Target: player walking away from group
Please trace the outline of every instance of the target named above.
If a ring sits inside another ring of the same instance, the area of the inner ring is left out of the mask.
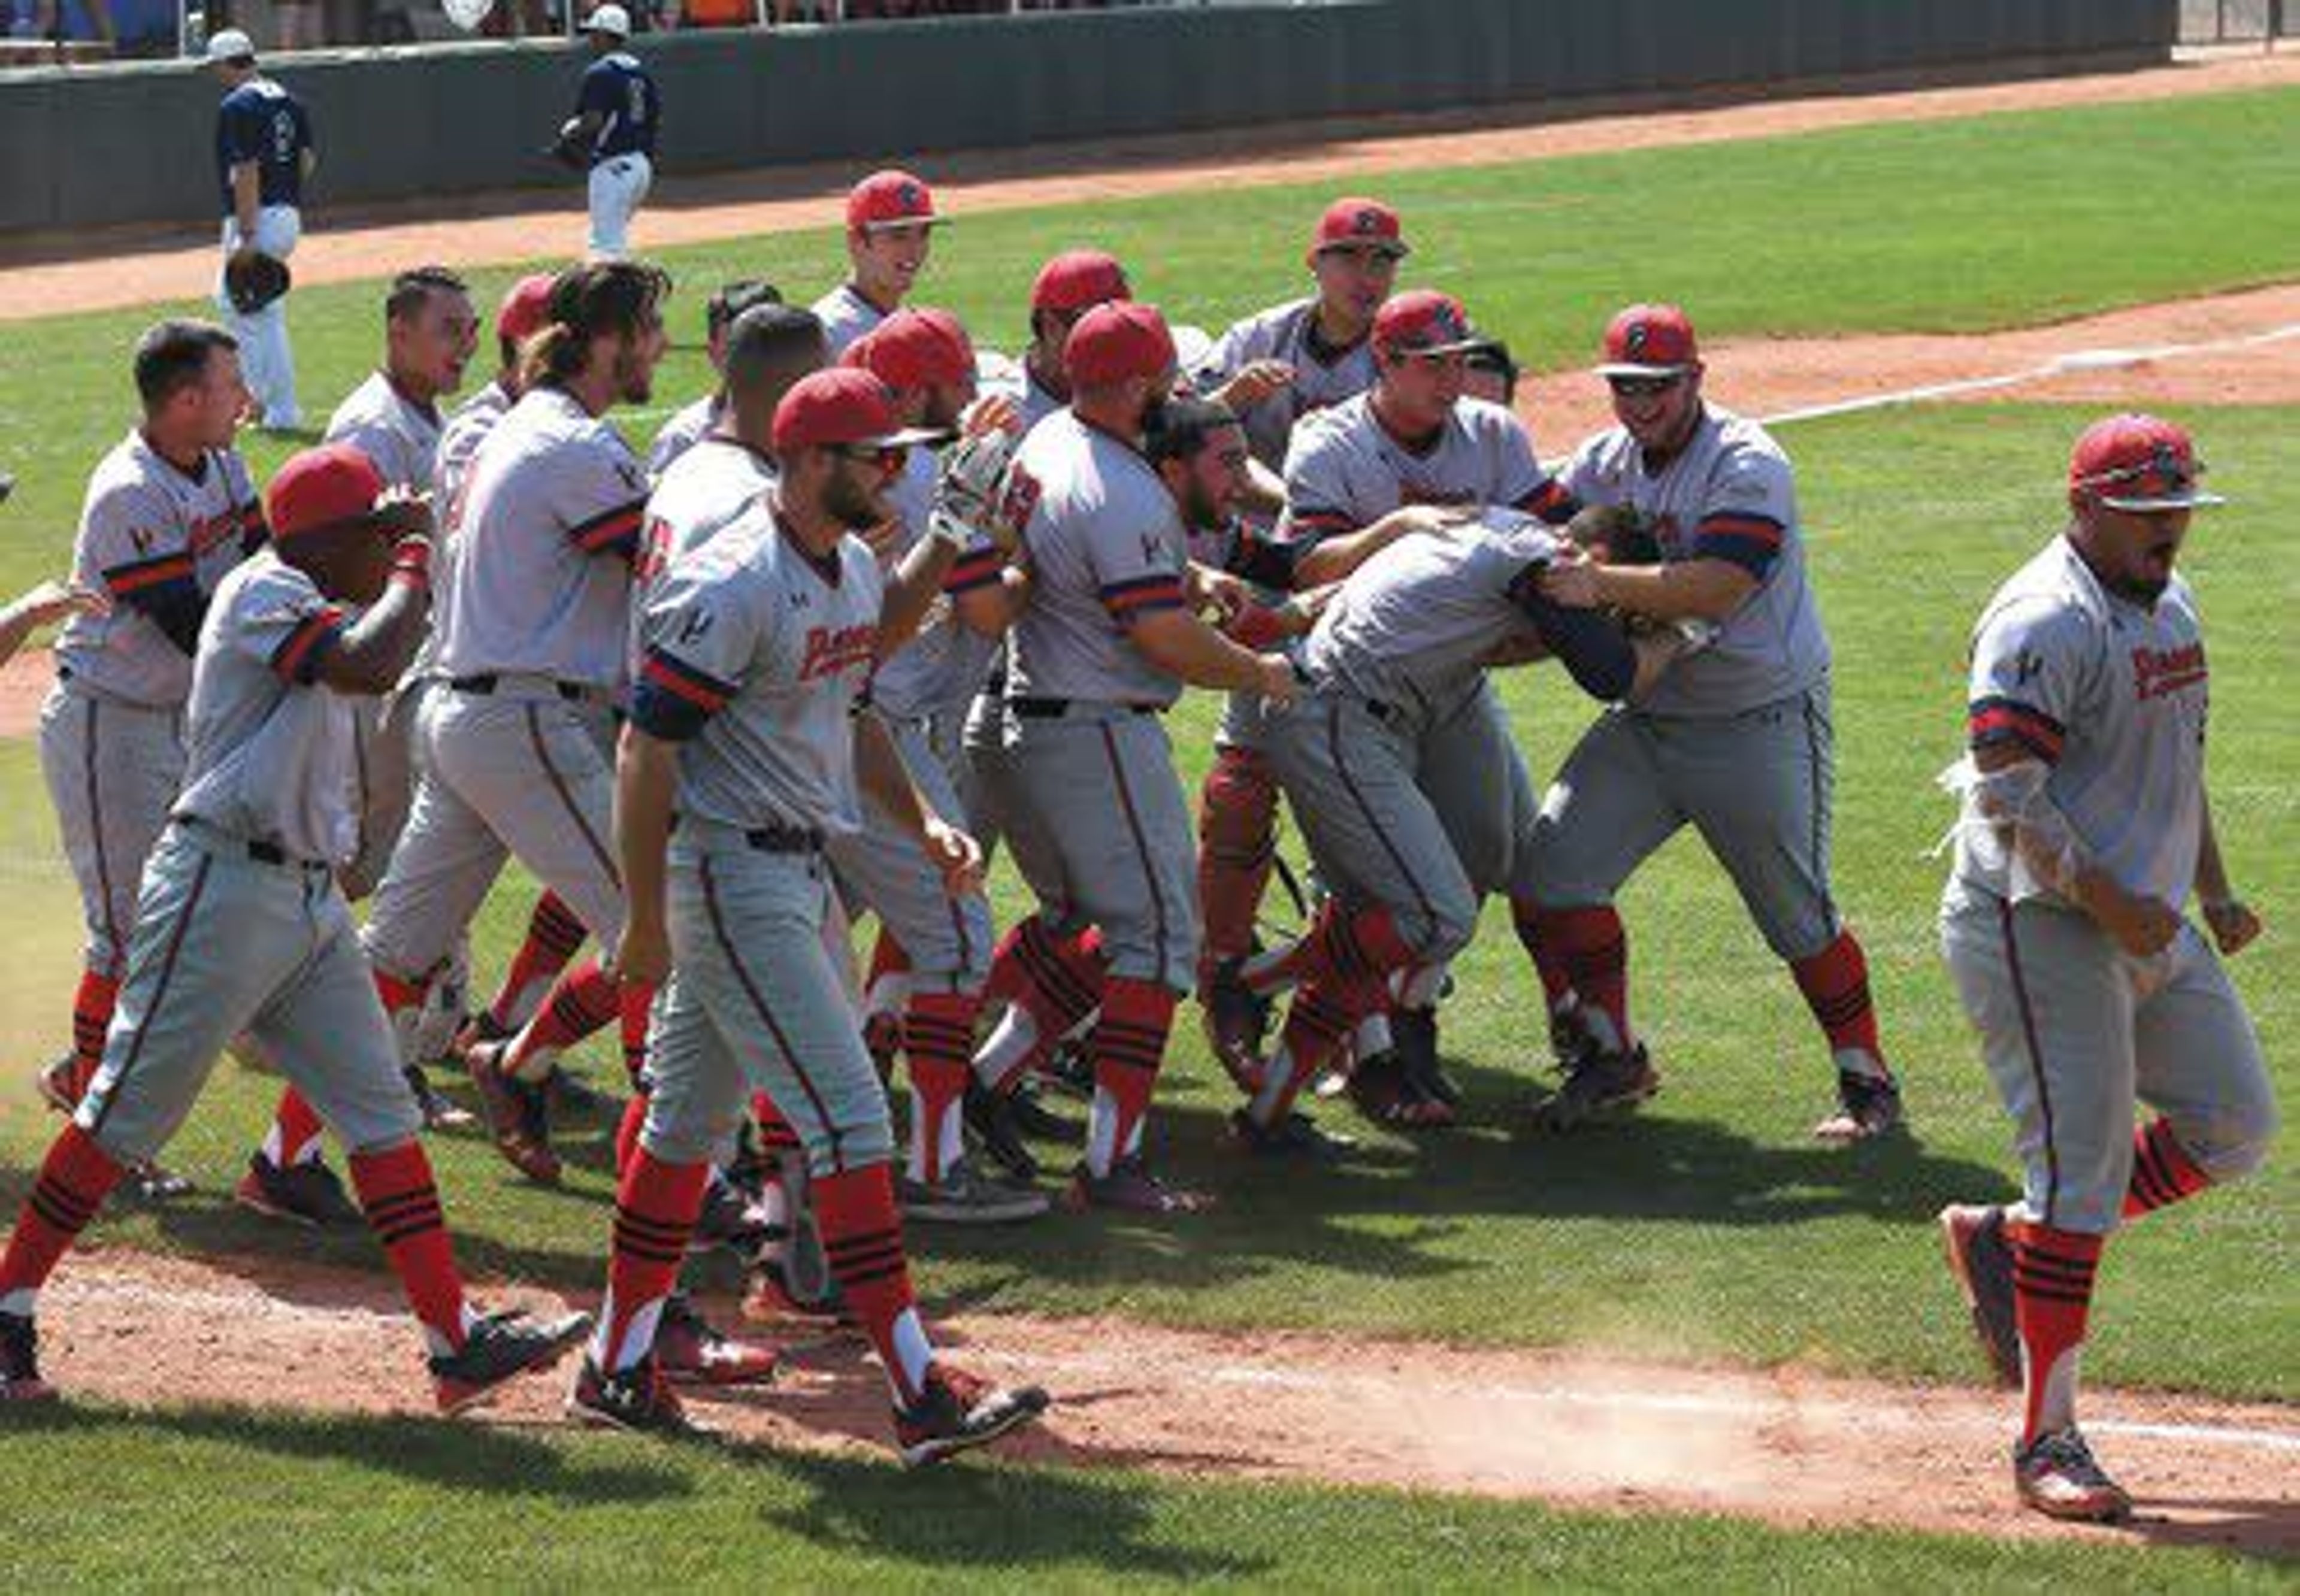
[[[234,337],[211,323],[162,320],[138,340],[133,366],[143,413],[138,425],[100,461],[91,478],[75,543],[73,583],[106,596],[106,607],[71,617],[54,647],[58,679],[42,708],[39,741],[42,767],[83,907],[88,935],[85,965],[73,1005],[73,1052],[42,1071],[39,1089],[52,1106],[71,1112],[98,1067],[129,960],[141,875],[186,775],[185,716],[201,624],[218,585],[266,538],[262,505],[234,440],[247,399]],[[321,1123],[293,1087],[285,1093],[252,1173],[271,1179],[283,1209],[310,1217],[337,1212],[343,1204],[332,1174],[318,1160]],[[136,1187],[143,1196],[171,1196],[185,1184],[154,1168],[138,1168]]]
[[[2068,528],[1998,589],[1981,615],[1972,644],[1966,758],[1950,775],[1962,799],[1954,861],[1941,910],[1942,949],[1992,1078],[2014,1124],[2023,1197],[2010,1207],[1950,1207],[1940,1215],[1949,1258],[1996,1374],[2024,1394],[2013,1482],[2023,1502],[2054,1517],[2111,1521],[2129,1515],[2130,1500],[2093,1458],[2076,1422],[2077,1365],[2104,1241],[2121,1224],[2248,1173],[2262,1162],[2277,1125],[2272,1089],[2254,1027],[2214,952],[2233,956],[2260,935],[2261,920],[2234,891],[2213,828],[2205,777],[2209,670],[2194,594],[2175,569],[2196,509],[2224,503],[2197,485],[2203,469],[2183,428],[2155,417],[2124,414],[2096,422],[2077,440],[2068,475]],[[2193,894],[2211,942],[2183,917]],[[2135,1131],[2136,1102],[2157,1113]]]
[[[655,82],[638,57],[626,48],[631,24],[626,7],[612,3],[596,5],[583,25],[592,58],[581,76],[574,114],[562,125],[554,148],[562,158],[588,170],[588,253],[594,260],[626,254],[630,221],[651,187],[662,106]]]
[[[1003,943],[992,990],[1014,998],[984,1051],[995,1057],[983,1072],[996,1079],[1060,1033],[1047,1017],[1099,1011],[1087,1045],[1096,1081],[1086,1154],[1069,1191],[1071,1203],[1169,1213],[1199,1205],[1154,1176],[1142,1153],[1143,1128],[1179,997],[1194,984],[1199,932],[1191,877],[1195,843],[1162,716],[1187,686],[1252,690],[1281,701],[1295,690],[1288,661],[1236,644],[1196,613],[1209,600],[1242,601],[1238,583],[1192,568],[1184,520],[1171,489],[1139,452],[1147,420],[1171,393],[1176,371],[1173,342],[1158,311],[1138,302],[1112,302],[1088,312],[1072,330],[1065,354],[1073,404],[1034,428],[1010,469],[1004,511],[1026,547],[1032,579],[1009,637],[1008,710],[1011,738],[1000,802],[1017,862],[1040,908]],[[1087,957],[1046,958],[1056,943],[1077,949],[1090,930],[1099,943]]]
[[[659,484],[671,464],[715,427],[727,405],[728,391],[725,378],[728,333],[737,318],[754,306],[781,303],[782,296],[774,286],[760,279],[742,278],[723,285],[710,295],[705,311],[706,353],[714,376],[712,390],[676,411],[662,427],[650,447],[646,463],[650,479]]]
[[[286,272],[279,272],[267,299],[261,290],[234,289],[232,279],[264,257],[284,265],[298,244],[303,187],[318,162],[312,122],[304,105],[285,87],[261,73],[250,37],[238,29],[224,29],[209,39],[206,60],[226,88],[216,119],[215,156],[221,202],[223,273],[216,299],[241,349],[246,378],[263,430],[291,430],[302,425],[285,312]]]
[[[1521,906],[1520,928],[1546,968],[1554,1014],[1569,1036],[1564,1085],[1538,1111],[1544,1125],[1563,1130],[1602,1110],[1635,1105],[1657,1091],[1660,1080],[1628,1018],[1628,938],[1613,899],[1644,860],[1689,822],[1728,873],[1771,952],[1788,964],[1833,1054],[1838,1108],[1814,1128],[1821,1139],[1853,1143],[1890,1133],[1903,1123],[1902,1098],[1880,1049],[1864,953],[1831,896],[1829,847],[1835,767],[1828,643],[1808,578],[1791,464],[1760,426],[1704,400],[1694,327],[1677,306],[1627,307],[1607,327],[1599,373],[1610,385],[1618,425],[1587,440],[1560,474],[1578,503],[1630,506],[1653,526],[1663,559],[1655,566],[1555,562],[1544,580],[1552,598],[1662,621],[1712,622],[1720,634],[1639,702],[1610,709],[1580,739],[1543,802],[1531,905]]]
[[[846,207],[846,239],[851,270],[846,282],[821,296],[812,307],[823,323],[834,360],[899,307],[912,290],[929,254],[933,228],[941,221],[927,184],[906,170],[890,170],[871,173],[851,189]]]
[[[1248,978],[1273,985],[1281,973],[1296,985],[1279,1048],[1232,1123],[1240,1141],[1254,1151],[1332,1156],[1338,1146],[1291,1106],[1396,981],[1446,966],[1470,944],[1482,893],[1462,865],[1456,834],[1504,794],[1530,794],[1531,782],[1504,721],[1474,711],[1488,668],[1497,661],[1556,657],[1583,691],[1604,702],[1637,699],[1691,645],[1674,629],[1631,640],[1612,616],[1559,606],[1541,594],[1539,576],[1568,546],[1560,534],[1517,511],[1488,510],[1438,535],[1403,537],[1368,558],[1324,603],[1297,656],[1307,685],[1303,697],[1269,717],[1269,754],[1329,893],[1311,929],[1293,948],[1249,965]],[[1532,802],[1512,803],[1511,896],[1521,898],[1531,863]]]
[[[749,1093],[762,1089],[786,1109],[805,1147],[821,1236],[847,1309],[879,1356],[892,1392],[897,1443],[906,1464],[929,1463],[1032,1421],[1047,1403],[1042,1390],[1000,1391],[937,1355],[915,1307],[892,1180],[893,1140],[886,1100],[821,936],[832,890],[824,843],[859,827],[862,793],[905,819],[913,843],[954,894],[979,891],[979,852],[911,786],[880,722],[856,706],[881,651],[882,584],[876,558],[855,535],[888,516],[885,495],[910,441],[875,377],[841,368],[809,376],[786,395],[773,425],[779,479],[768,503],[673,567],[643,619],[646,652],[618,767],[617,835],[632,905],[621,951],[624,977],[643,991],[667,978],[648,1044],[654,1089],[638,1145],[621,1180],[605,1307],[569,1404],[577,1416],[604,1425],[677,1434],[690,1426],[652,1355],[653,1327],[701,1201],[711,1157],[734,1132]]]
[[[1367,393],[1304,418],[1288,456],[1286,537],[1310,545],[1298,555],[1297,581],[1305,587],[1333,579],[1345,544],[1329,553],[1325,544],[1340,535],[1380,528],[1393,518],[1426,528],[1444,525],[1446,510],[1498,507],[1517,510],[1554,525],[1568,518],[1571,502],[1538,461],[1528,430],[1511,411],[1466,395],[1468,356],[1483,344],[1458,300],[1432,290],[1415,290],[1392,296],[1377,313],[1371,339],[1377,380]],[[1436,1005],[1446,971],[1424,965],[1399,984],[1396,1002],[1361,1026],[1349,1078],[1354,1101],[1377,1122],[1410,1127],[1446,1125],[1454,1119],[1460,1093],[1439,1063]],[[1480,896],[1507,890],[1512,873],[1517,811],[1534,803],[1533,792],[1512,785],[1476,794],[1476,812],[1457,817],[1451,832],[1462,865]],[[1510,735],[1498,697],[1483,677],[1449,724],[1432,726],[1422,736],[1430,769],[1446,767],[1448,734],[1461,737],[1465,759],[1489,746],[1494,734]]]
[[[472,1406],[516,1375],[553,1363],[590,1327],[584,1314],[534,1324],[514,1314],[479,1315],[465,1301],[420,1127],[336,873],[356,843],[350,698],[389,691],[415,653],[427,611],[428,517],[415,501],[391,501],[375,468],[354,448],[334,445],[297,455],[275,477],[269,501],[275,543],[224,578],[202,623],[188,706],[186,779],[146,869],[125,983],[96,1080],[46,1156],[0,1263],[0,1401],[51,1396],[37,1368],[34,1311],[41,1286],[129,1168],[154,1157],[183,1123],[223,1045],[245,1030],[292,1076],[348,1151],[353,1182],[425,1335],[438,1403],[451,1413]]]
[[[630,571],[641,543],[645,472],[605,416],[616,403],[645,403],[664,342],[661,310],[668,279],[644,262],[594,262],[562,273],[553,288],[550,324],[529,342],[527,390],[483,443],[454,508],[455,531],[437,663],[445,686],[429,694],[420,729],[423,752],[411,817],[377,895],[364,935],[388,1010],[413,1008],[481,904],[506,859],[515,854],[611,955],[623,919],[621,884],[609,844],[614,704],[625,683]],[[472,1045],[466,1058],[499,1151],[531,1180],[556,1182],[544,1088],[562,1052],[621,1016],[627,1064],[635,1073],[646,1028],[643,994],[621,993],[598,957],[570,967],[517,1035]]]

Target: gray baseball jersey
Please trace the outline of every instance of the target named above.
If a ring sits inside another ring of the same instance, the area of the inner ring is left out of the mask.
[[[424,642],[407,675],[411,681],[437,674],[438,657],[452,598],[453,568],[471,469],[481,445],[514,403],[499,383],[491,382],[457,408],[449,418],[435,452],[432,482],[435,534],[431,567],[433,605]]]
[[[1191,373],[1199,391],[1211,393],[1251,362],[1266,360],[1283,361],[1295,370],[1295,381],[1244,411],[1241,420],[1254,457],[1274,470],[1283,470],[1295,426],[1305,416],[1357,396],[1373,387],[1377,372],[1370,337],[1339,348],[1327,345],[1316,331],[1318,302],[1313,296],[1273,307],[1237,322],[1227,330]]]
[[[725,406],[722,396],[714,391],[680,409],[666,420],[654,437],[647,454],[646,468],[650,478],[659,483],[671,465],[714,428]]]
[[[633,722],[658,736],[682,743],[678,801],[679,813],[742,829],[773,825],[839,835],[861,826],[849,718],[872,672],[883,586],[874,557],[857,538],[845,538],[832,555],[818,561],[798,546],[771,506],[762,506],[671,568],[646,608],[643,658],[631,702]]]
[[[1791,466],[1777,445],[1758,424],[1715,406],[1707,406],[1689,441],[1657,474],[1646,467],[1641,451],[1624,428],[1611,428],[1585,442],[1559,475],[1565,486],[1581,504],[1630,503],[1654,520],[1664,560],[1722,559],[1747,572],[1759,583],[1755,591],[1723,622],[1713,644],[1671,669],[1642,708],[1654,714],[1728,717],[1807,691],[1828,674],[1830,650],[1808,583]]]
[[[525,394],[482,444],[461,503],[438,661],[440,670],[455,678],[487,673],[529,675],[610,689],[624,677],[630,566],[638,551],[646,486],[644,473],[618,433],[559,388],[541,387]]]
[[[338,406],[328,423],[324,442],[349,442],[368,456],[389,485],[421,493],[433,486],[436,458],[446,423],[434,404],[416,403],[401,392],[383,371],[372,373]]]
[[[1467,396],[1459,402],[1434,440],[1423,447],[1413,447],[1393,436],[1376,416],[1369,393],[1308,416],[1296,429],[1284,470],[1288,507],[1280,536],[1310,541],[1365,527],[1406,504],[1493,505],[1544,512],[1562,500],[1562,492],[1537,461],[1531,438],[1513,413],[1497,405]]]
[[[113,600],[109,614],[75,614],[55,643],[55,661],[74,690],[144,706],[179,706],[189,694],[197,631],[209,594],[265,536],[262,510],[247,469],[235,450],[208,450],[188,473],[165,459],[136,430],[104,456],[91,478],[75,543],[73,580]]]
[[[1139,653],[1126,634],[1137,617],[1184,605],[1188,539],[1173,498],[1138,449],[1063,411],[1046,420],[1026,437],[1007,474],[1005,513],[1020,531],[1033,579],[1027,601],[1009,636],[1008,696],[1163,707],[1179,698],[1181,684]]]
[[[2200,625],[2189,587],[2178,575],[2154,605],[2146,606],[2107,592],[2069,540],[2057,537],[1996,592],[1974,633],[1968,730],[1974,747],[2011,744],[2051,767],[2045,792],[2100,865],[2128,890],[2179,908],[2193,887],[2201,836],[2209,677]],[[1993,828],[1969,814],[1960,830],[1955,873],[1964,881],[2014,901],[2051,893],[2006,852]]]
[[[871,302],[849,282],[839,285],[819,298],[810,308],[821,323],[830,362],[837,363],[850,345],[877,328],[888,315]]]
[[[1000,644],[962,625],[946,599],[938,603],[919,632],[881,662],[871,687],[871,701],[889,721],[921,721],[960,712],[989,677]],[[913,447],[903,480],[889,495],[901,531],[885,558],[891,569],[927,535],[939,469],[933,451]],[[969,569],[1004,559],[992,545],[978,539]],[[956,591],[976,578],[962,575],[955,564],[945,587]]]

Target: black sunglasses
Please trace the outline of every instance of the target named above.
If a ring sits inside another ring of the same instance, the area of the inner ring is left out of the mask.
[[[1655,396],[1668,392],[1682,380],[1683,373],[1664,376],[1645,377],[1614,375],[1606,379],[1612,393],[1618,395],[1634,398]]]
[[[833,453],[854,461],[876,464],[880,470],[890,474],[902,469],[907,459],[908,445],[836,445],[829,446]]]

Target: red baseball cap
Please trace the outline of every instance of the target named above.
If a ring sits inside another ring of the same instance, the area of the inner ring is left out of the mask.
[[[1398,212],[1383,203],[1365,197],[1346,197],[1334,202],[1322,215],[1309,252],[1313,256],[1329,249],[1372,245],[1393,258],[1401,258],[1411,252],[1403,239]]]
[[[888,227],[934,223],[941,220],[935,210],[931,191],[922,180],[908,171],[891,169],[872,173],[857,183],[850,192],[846,205],[846,225],[850,231],[866,231]]]
[[[1064,367],[1074,388],[1107,388],[1138,377],[1160,380],[1176,367],[1177,349],[1163,317],[1155,306],[1139,301],[1109,301],[1088,310],[1071,329],[1064,346]]]
[[[2074,446],[2068,473],[2071,503],[2089,495],[2111,509],[2142,512],[2225,504],[2224,496],[2201,490],[2196,482],[2205,468],[2196,457],[2190,435],[2175,423],[2150,415],[2129,412],[2105,418],[2087,428]]]
[[[496,314],[497,336],[521,342],[542,328],[550,320],[549,305],[554,278],[552,274],[534,274],[518,279],[506,293]]]
[[[1438,354],[1463,352],[1486,346],[1490,341],[1476,335],[1459,300],[1437,290],[1421,289],[1394,295],[1384,303],[1376,315],[1371,334],[1376,345],[1397,353]]]
[[[869,370],[892,389],[906,390],[964,381],[975,371],[972,345],[962,324],[949,312],[936,308],[899,309],[847,350],[845,362]]]
[[[1700,363],[1695,333],[1687,313],[1675,305],[1639,303],[1620,312],[1608,326],[1604,339],[1604,362],[1596,369],[1602,377],[1661,378],[1679,375]]]
[[[266,495],[266,516],[273,538],[281,540],[371,516],[386,485],[379,470],[366,453],[349,443],[334,443],[303,451],[291,457],[272,478]]]
[[[1079,312],[1107,302],[1129,300],[1132,296],[1122,266],[1114,256],[1097,250],[1083,249],[1065,252],[1050,258],[1040,270],[1031,290],[1030,307],[1033,311]]]
[[[778,404],[771,426],[771,443],[779,453],[810,447],[862,445],[888,447],[905,446],[938,436],[930,430],[901,427],[888,387],[872,372],[853,366],[840,366],[812,371],[792,387]]]

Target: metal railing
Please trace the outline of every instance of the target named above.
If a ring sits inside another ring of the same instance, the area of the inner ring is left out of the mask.
[[[2181,0],[2179,38],[2186,45],[2259,42],[2270,44],[2300,31],[2300,4],[2288,4],[2286,0]]]

